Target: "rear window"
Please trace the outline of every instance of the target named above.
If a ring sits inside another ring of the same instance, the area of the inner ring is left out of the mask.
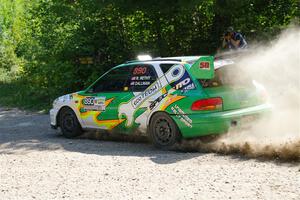
[[[226,86],[247,86],[252,84],[252,80],[250,76],[244,72],[245,71],[241,68],[235,65],[226,65],[228,66],[221,67],[215,70],[215,77],[212,79],[198,79],[199,83],[201,84],[203,88],[213,87]]]
[[[162,73],[166,73],[173,65],[174,67],[174,64],[160,64],[161,70],[164,72]]]
[[[194,83],[188,72],[183,65],[177,64],[160,64],[160,66],[165,75],[166,78],[171,87],[176,90],[180,90],[184,91],[188,90],[192,90],[196,88]],[[184,69],[182,70],[178,70],[182,68]]]

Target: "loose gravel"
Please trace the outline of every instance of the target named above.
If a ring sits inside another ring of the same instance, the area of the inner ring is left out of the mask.
[[[0,108],[0,199],[18,199],[22,200],[31,199],[162,199],[201,199],[205,200],[212,199],[289,199],[300,200],[300,163],[282,163],[270,160],[250,159],[237,154],[225,155],[212,153],[169,151],[158,150],[147,143],[116,142],[82,138],[78,139],[66,139],[57,132],[49,128],[49,119],[48,115],[26,112],[15,109]]]

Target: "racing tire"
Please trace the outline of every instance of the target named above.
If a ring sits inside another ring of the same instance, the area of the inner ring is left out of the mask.
[[[60,127],[63,135],[67,138],[74,138],[79,136],[83,134],[83,132],[80,124],[76,116],[76,115],[72,109],[65,107],[60,111]]]
[[[149,135],[150,139],[154,145],[158,148],[163,149],[170,149],[181,139],[181,135],[176,123],[173,120],[168,114],[163,112],[159,112],[154,115],[151,119],[149,127]]]

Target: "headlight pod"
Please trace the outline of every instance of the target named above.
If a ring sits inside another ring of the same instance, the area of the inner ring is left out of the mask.
[[[72,94],[68,94],[57,98],[53,101],[53,107],[57,105],[59,102],[63,103],[63,102],[72,100],[73,99],[73,95]]]
[[[56,98],[53,102],[52,106],[53,104],[53,107],[55,107],[59,100],[59,98]]]

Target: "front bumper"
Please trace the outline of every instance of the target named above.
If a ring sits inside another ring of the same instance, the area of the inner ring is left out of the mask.
[[[58,126],[57,122],[57,118],[58,110],[54,108],[50,110],[50,121],[51,127],[55,128],[55,130]]]
[[[189,138],[208,135],[215,134],[219,134],[226,133],[232,126],[239,127],[244,126],[247,120],[247,125],[253,124],[255,119],[261,118],[261,117],[270,113],[272,106],[269,104],[265,104],[261,105],[242,109],[222,112],[218,112],[201,114],[202,113],[196,114],[191,114],[186,116],[189,118],[185,118],[192,122],[191,126],[187,126],[181,116],[171,115],[177,124],[180,130],[183,137],[185,138]]]
[[[50,127],[51,125],[51,128],[56,130],[58,127],[56,125],[52,125],[51,123]]]

